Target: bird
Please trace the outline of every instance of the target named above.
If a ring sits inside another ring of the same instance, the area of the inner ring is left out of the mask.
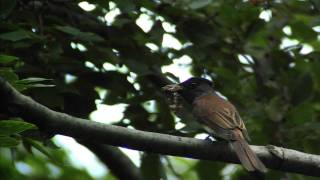
[[[235,106],[229,101],[218,95],[214,89],[212,81],[204,78],[193,77],[179,84],[169,85],[163,89],[179,94],[187,103],[191,104],[192,109],[192,113],[197,121],[203,125],[205,130],[211,135],[220,139],[228,141],[231,145],[244,168],[248,171],[254,173],[265,174],[267,170],[265,166],[249,146],[248,142],[250,139],[246,128],[244,122],[241,118]]]

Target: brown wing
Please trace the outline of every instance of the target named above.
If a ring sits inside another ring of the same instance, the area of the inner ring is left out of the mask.
[[[194,101],[194,106],[193,112],[200,121],[216,131],[216,135],[228,140],[232,140],[234,139],[233,135],[232,130],[237,128],[241,130],[245,138],[249,140],[245,126],[239,114],[236,109],[231,103],[215,94],[211,94],[202,96]]]

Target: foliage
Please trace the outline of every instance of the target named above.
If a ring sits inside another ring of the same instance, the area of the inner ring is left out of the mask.
[[[212,78],[217,90],[227,97],[236,105],[247,125],[253,144],[274,144],[310,153],[319,153],[320,124],[318,120],[320,112],[320,43],[319,38],[320,16],[320,3],[316,0],[269,1],[209,0],[190,0],[172,1],[166,0],[110,1],[92,0],[88,1],[95,8],[87,12],[78,6],[81,1],[41,1],[5,0],[1,2],[0,19],[0,76],[6,78],[14,87],[50,108],[79,117],[87,118],[96,108],[95,99],[107,105],[127,104],[123,119],[115,124],[144,130],[193,136],[202,131],[185,121],[181,120],[189,128],[175,129],[176,118],[169,112],[168,106],[156,81],[151,81],[148,75],[161,73],[164,67],[187,57],[191,58],[192,62],[183,65],[191,68],[192,75]],[[16,121],[0,121],[0,146],[4,147],[0,154],[0,175],[6,175],[7,179],[37,179],[79,177],[86,180],[91,178],[87,173],[74,167],[56,163],[57,159],[65,159],[65,153],[37,143],[44,140],[40,136],[30,136],[30,131],[37,134],[38,130],[31,125],[18,120]],[[141,169],[146,179],[173,178],[196,179],[223,178],[222,171],[227,164],[198,161],[190,164],[187,159],[182,163],[180,158],[172,158],[172,167],[158,156],[143,153]],[[242,169],[238,168],[228,173],[230,177],[246,179]],[[181,48],[163,42],[169,34],[181,43]],[[3,152],[12,148],[17,155],[12,166],[8,156]],[[147,18],[151,25],[150,29],[141,28],[138,24],[140,18]],[[33,168],[32,172],[20,172],[17,167],[20,163]],[[42,156],[40,152],[32,155],[23,149],[20,142],[24,145],[26,150],[37,149],[49,156]],[[282,173],[272,171],[267,175],[275,179],[282,177]],[[176,72],[162,74],[170,79],[177,79]],[[291,174],[292,179],[312,179]],[[55,166],[61,173],[55,174],[50,166]],[[173,171],[183,167],[189,171]],[[109,20],[117,11],[118,15],[113,20]],[[150,168],[156,171],[150,174]]]

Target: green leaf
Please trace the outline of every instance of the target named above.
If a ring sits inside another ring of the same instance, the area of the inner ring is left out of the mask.
[[[45,147],[38,142],[29,138],[24,138],[25,143],[29,144],[30,145],[41,152],[42,153],[52,160],[56,161],[55,160],[55,159],[48,151]]]
[[[105,40],[100,36],[90,32],[85,32],[87,33],[83,33],[80,37],[78,35],[78,38],[85,41],[94,42],[102,42]]]
[[[29,78],[23,79],[15,82],[15,87],[19,90],[21,91],[29,88],[33,88],[37,87],[41,88],[46,87],[55,87],[55,85],[49,84],[38,84],[39,83],[37,82],[49,81],[53,79],[49,79],[37,77],[31,77]],[[37,83],[37,84],[35,84],[33,83]]]
[[[63,32],[76,36],[80,35],[82,32],[78,29],[68,26],[58,26],[55,28]]]
[[[6,33],[0,34],[0,39],[11,41],[15,42],[18,41],[25,39],[29,39],[32,38],[30,34],[30,32],[23,30],[16,30],[18,31],[14,31]]]
[[[76,28],[68,26],[56,26],[55,28],[61,31],[74,36],[78,39],[86,41],[99,42],[101,42],[105,40],[100,36],[90,32],[83,32]]]
[[[9,15],[16,5],[16,0],[1,0],[0,7],[0,18],[3,19],[7,17]]]
[[[52,80],[53,79],[49,79],[37,77],[31,77],[23,79],[22,79],[16,82],[25,84],[30,83],[34,83],[39,82]]]
[[[0,135],[9,135],[22,132],[29,129],[36,129],[36,126],[32,124],[23,121],[11,120],[1,120],[0,123]]]
[[[18,80],[19,79],[17,75],[15,74],[11,68],[0,68],[0,76],[4,78],[8,81],[10,82],[14,82]]]
[[[0,55],[0,64],[6,64],[14,61],[20,59],[18,57],[6,55]]]
[[[233,74],[235,73],[229,69],[220,67],[215,67],[214,69],[213,67],[213,72],[217,74],[218,76],[222,76],[220,77],[230,81],[237,81],[238,79],[236,75],[237,74]]]
[[[37,87],[39,88],[50,87],[55,87],[55,85],[45,84],[30,84],[32,85],[28,85],[28,87],[35,87],[33,88]]]
[[[301,41],[306,42],[313,41],[317,39],[317,34],[312,28],[308,26],[304,23],[302,21],[298,21],[291,24],[292,32],[292,36],[295,38],[299,39]]]
[[[16,90],[20,92],[25,90],[28,89],[28,85],[24,84],[16,83],[14,82],[12,85]]]
[[[189,5],[190,8],[195,10],[198,9],[202,8],[206,6],[212,2],[212,0],[193,0]]]
[[[21,142],[15,138],[11,137],[5,136],[0,135],[0,147],[14,147],[16,146]]]

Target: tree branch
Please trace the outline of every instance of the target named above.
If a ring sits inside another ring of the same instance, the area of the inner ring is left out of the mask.
[[[181,137],[151,132],[142,131],[95,122],[70,116],[66,114],[54,111],[34,101],[30,98],[21,94],[2,78],[0,76],[0,90],[1,106],[13,115],[21,117],[28,121],[37,125],[41,130],[45,130],[56,134],[60,134],[80,139],[88,140],[92,142],[103,143],[115,146],[156,153],[177,156],[199,159],[211,160],[232,163],[240,163],[234,152],[226,142],[212,142],[191,138]],[[320,176],[320,156],[274,146],[251,146],[254,151],[264,163],[269,168],[288,172],[299,173],[312,176]]]
[[[86,147],[96,154],[96,156],[106,165],[107,165],[111,172],[120,180],[140,180],[143,178],[142,177],[139,170],[133,163],[119,148],[107,145],[104,145],[93,142],[87,140],[87,141],[78,140],[78,142]]]

